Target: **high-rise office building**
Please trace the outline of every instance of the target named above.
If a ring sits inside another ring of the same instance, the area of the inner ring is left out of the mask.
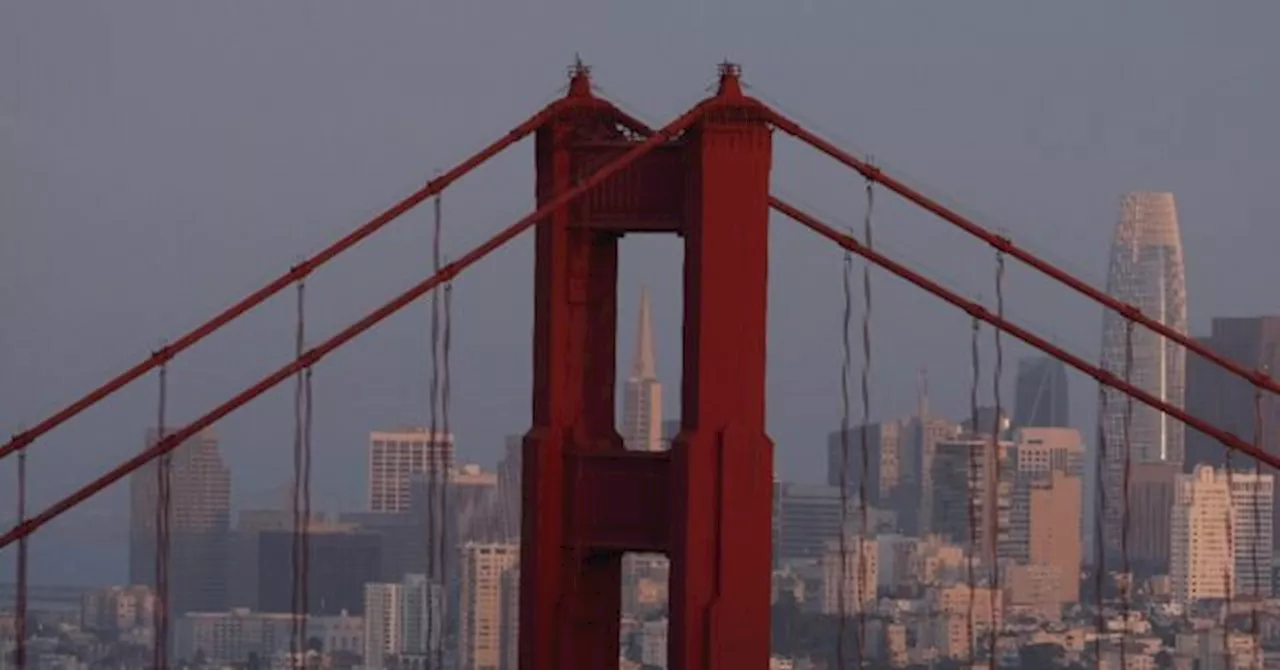
[[[940,442],[934,462],[934,531],[953,543],[965,546],[988,565],[995,559],[1025,564],[1034,563],[1056,566],[1062,578],[1060,602],[1075,601],[1082,548],[1082,480],[1084,445],[1077,430],[1062,428],[1024,428],[1013,432],[1011,440],[996,443],[988,436],[959,438]]]
[[[447,624],[445,618],[443,590],[439,585],[430,583],[424,574],[409,574],[399,583],[368,583],[364,585],[364,633],[366,650],[365,667],[384,668],[392,657],[411,656],[433,658],[442,645]]]
[[[324,526],[314,523],[309,530],[308,575],[308,614],[314,616],[333,616],[345,611],[362,616],[364,604],[364,583],[382,581],[382,535],[361,531],[351,526],[338,524]],[[258,534],[258,608],[265,612],[289,612],[292,608],[292,564],[294,535],[292,531],[265,531]]]
[[[1280,400],[1271,394],[1264,394],[1258,399],[1251,383],[1236,376],[1197,355],[1190,355],[1187,360],[1187,409],[1192,414],[1251,442],[1259,431],[1263,450],[1272,451],[1280,442]],[[1215,318],[1212,322],[1210,335],[1196,339],[1216,353],[1245,367],[1263,370],[1274,376],[1280,375],[1280,315],[1245,318]],[[1220,467],[1226,466],[1225,447],[1213,438],[1195,431],[1188,431],[1186,437],[1186,456],[1183,472],[1191,472],[1200,463]],[[1251,465],[1242,457],[1235,460],[1238,467]]]
[[[171,614],[180,615],[193,611],[217,611],[225,609],[228,592],[228,564],[230,537],[231,476],[221,457],[216,436],[211,430],[206,430],[185,442],[170,454],[169,543],[169,606]],[[157,462],[153,461],[138,470],[130,479],[131,508],[130,521],[130,579],[133,584],[155,586],[156,516],[158,501]],[[145,439],[148,447],[157,442],[157,432],[151,429]]]
[[[505,442],[505,453],[497,467],[497,489],[499,525],[503,541],[519,542],[521,528],[522,464],[523,438],[517,435],[508,435]]]
[[[1060,605],[1078,601],[1083,541],[1083,474],[1085,449],[1080,432],[1069,428],[1039,428],[1027,427],[1015,432],[1012,454],[1017,463],[1014,487],[1011,539],[1006,555],[1028,565],[1053,568],[1042,574],[1041,583]]]
[[[624,387],[624,399],[622,436],[627,449],[638,451],[658,451],[664,449],[662,388],[657,378],[655,353],[649,292],[646,287],[641,293],[636,340],[636,348],[631,371]]]
[[[933,466],[938,443],[958,437],[962,429],[959,423],[930,413],[927,371],[922,369],[919,374],[919,382],[916,415],[902,426],[904,433],[900,440],[901,450],[899,461],[901,498],[906,501],[905,509],[899,511],[899,529],[904,533],[914,536],[924,536],[931,531],[934,493]]]
[[[414,475],[426,474],[444,487],[447,481],[447,474],[453,467],[454,451],[453,436],[423,428],[406,428],[392,431],[374,431],[370,436],[368,471],[368,510],[375,512],[404,512],[410,509],[410,482]]]
[[[520,567],[518,562],[504,573],[501,582],[501,590],[503,621],[501,629],[500,642],[503,663],[498,670],[518,670],[519,662],[519,613]]]
[[[459,607],[460,607],[458,644],[460,670],[484,670],[501,667],[503,659],[504,624],[508,619],[504,612],[504,604],[511,600],[504,597],[503,584],[505,574],[519,563],[519,546],[512,544],[485,544],[471,543],[462,548]]]
[[[847,499],[845,513],[841,514],[842,502],[839,487],[779,482],[774,483],[774,545],[775,561],[780,563],[794,561],[817,561],[822,557],[829,542],[838,541],[843,525],[848,526],[851,520],[859,520],[857,499]]]
[[[1227,372],[1197,355],[1190,355],[1187,361],[1187,410],[1194,415],[1251,442],[1258,440],[1262,449],[1273,453],[1280,448],[1280,398],[1266,392],[1258,396],[1252,384]],[[1246,367],[1262,370],[1274,377],[1280,376],[1280,315],[1245,318],[1214,318],[1209,336],[1197,339],[1215,352]],[[1187,432],[1184,472],[1190,472],[1200,463],[1222,468],[1228,465],[1226,448],[1213,438],[1193,430]],[[1273,538],[1280,539],[1280,499],[1273,501]],[[1236,454],[1231,460],[1231,467],[1238,469],[1253,469],[1253,460]]]
[[[498,484],[498,473],[486,471],[476,464],[465,464],[450,473],[448,486],[442,489],[437,481],[434,485],[429,480],[429,475],[413,475],[410,486],[410,512],[416,520],[426,522],[433,511],[446,514],[445,533],[449,538],[446,546],[455,547],[471,542],[490,542],[502,539]],[[434,531],[439,534],[443,531],[438,528]],[[437,515],[436,523],[441,524]]]
[[[1007,441],[996,442],[988,436],[962,437],[938,443],[933,465],[933,531],[949,542],[967,547],[973,556],[987,565],[992,565],[1015,540],[1013,525],[1016,459],[1010,452],[1014,445]]]
[[[860,500],[859,493],[864,483],[866,487],[866,504],[875,507],[891,507],[899,488],[903,447],[903,421],[890,421],[854,427],[844,432],[838,431],[828,435],[828,449],[827,484],[837,488],[844,486],[851,497]],[[865,432],[867,443],[864,451],[862,439]]]
[[[1145,315],[1181,333],[1188,330],[1184,262],[1174,197],[1169,193],[1130,193],[1121,198],[1121,215],[1113,237],[1106,291],[1115,298],[1138,307]],[[1107,388],[1100,399],[1100,455],[1105,454],[1102,487],[1107,501],[1123,501],[1123,472],[1126,455],[1134,462],[1184,462],[1184,426],[1177,420]],[[1133,326],[1113,310],[1104,311],[1102,342],[1102,368],[1174,406],[1183,406],[1186,369],[1185,349],[1141,326]],[[1123,512],[1122,505],[1108,504],[1105,513],[1105,547],[1109,554],[1119,553]]]
[[[1228,471],[1199,465],[1192,474],[1177,475],[1171,527],[1171,578],[1175,601],[1182,603],[1205,599],[1220,599],[1233,596],[1270,597],[1272,548],[1270,509],[1274,483],[1272,475]]]
[[[842,554],[837,541],[826,546],[820,564],[822,577],[821,610],[824,614],[840,614],[842,602],[846,613],[862,611],[875,603],[879,578],[879,552],[876,538],[849,538]]]
[[[1070,426],[1069,415],[1068,380],[1065,364],[1049,356],[1019,359],[1016,376],[1013,427],[1066,427]]]
[[[1175,485],[1180,466],[1174,463],[1136,463],[1131,466],[1128,506],[1129,514],[1129,551],[1133,566],[1142,572],[1150,574],[1167,574],[1169,569],[1170,533],[1172,509],[1175,497]]]
[[[240,509],[237,514],[237,522],[231,534],[230,557],[233,568],[228,577],[228,606],[234,608],[245,608],[260,610],[258,599],[260,534],[264,532],[292,532],[294,524],[293,513],[288,509]],[[312,511],[310,522],[310,528],[319,528],[325,524],[324,514]],[[290,565],[283,569],[291,569]]]

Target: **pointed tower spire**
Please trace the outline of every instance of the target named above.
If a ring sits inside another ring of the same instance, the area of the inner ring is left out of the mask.
[[[637,327],[636,350],[633,362],[631,377],[635,379],[656,379],[656,363],[651,318],[651,312],[649,292],[647,287],[642,287],[641,294]]]

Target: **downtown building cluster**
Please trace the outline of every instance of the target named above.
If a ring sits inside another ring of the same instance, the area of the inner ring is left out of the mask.
[[[877,667],[941,667],[986,657],[994,637],[1001,667],[1118,666],[1248,668],[1275,661],[1280,642],[1280,608],[1273,578],[1280,505],[1274,475],[1160,413],[1110,391],[1099,397],[1097,426],[1082,426],[1071,412],[1067,369],[1051,358],[1018,360],[1010,408],[979,407],[972,416],[950,417],[932,412],[923,373],[918,406],[912,415],[834,431],[827,438],[824,482],[775,482],[773,520],[775,670],[831,667],[839,619],[860,620],[861,655]],[[511,437],[495,470],[459,463],[453,435],[413,427],[371,431],[368,444],[365,510],[310,517],[309,603],[304,624],[307,662],[327,668],[427,668],[440,656],[448,669],[515,670],[518,639],[521,438]],[[231,509],[232,477],[211,431],[174,451],[169,602],[172,658],[194,667],[290,667],[293,516],[291,509]],[[131,480],[130,585],[88,591],[73,617],[57,618],[58,636],[32,641],[33,667],[88,667],[93,659],[126,669],[149,664],[155,597],[155,471],[146,467]],[[1243,437],[1258,435],[1264,449],[1275,449],[1280,427],[1278,402],[1163,339],[1111,316],[1103,318],[1102,366],[1156,396]],[[1124,196],[1110,257],[1108,291],[1182,332],[1188,329],[1184,263],[1172,195],[1140,193]],[[667,558],[630,554],[623,560],[622,668],[664,668],[666,656]],[[623,387],[619,432],[628,450],[667,450],[680,424],[664,415],[647,292],[641,298],[634,358]],[[1280,316],[1215,318],[1201,342],[1230,359],[1261,369],[1280,369]],[[0,647],[7,621],[0,615]]]

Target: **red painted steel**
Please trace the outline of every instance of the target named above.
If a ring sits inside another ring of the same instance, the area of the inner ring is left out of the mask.
[[[141,363],[0,447],[2,459],[199,341],[347,249],[531,132],[536,135],[537,208],[472,251],[180,430],[0,536],[0,548],[26,538],[50,521],[281,383],[463,271],[528,228],[536,226],[533,424],[524,441],[520,666],[523,670],[612,667],[618,659],[621,557],[625,551],[666,552],[672,559],[668,666],[674,670],[763,669],[768,664],[773,445],[765,429],[765,348],[767,300],[768,210],[772,207],[915,285],[1099,380],[1275,468],[1280,460],[1072,355],[768,194],[773,127],[780,128],[982,240],[1268,390],[1280,392],[1280,386],[1261,372],[1246,370],[1085,284],[842,151],[741,92],[736,66],[724,64],[718,92],[657,132],[592,94],[586,68],[575,69],[568,94],[469,160]],[[614,426],[617,242],[627,232],[676,232],[685,238],[682,428],[668,453],[626,453]]]
[[[520,667],[525,670],[610,667],[618,663],[621,561],[625,551],[663,551],[671,557],[669,667],[678,670],[768,667],[770,630],[769,585],[771,548],[772,448],[764,423],[768,192],[772,132],[758,102],[742,96],[735,67],[724,66],[719,93],[704,103],[707,113],[656,161],[620,174],[579,207],[561,209],[539,225],[535,277],[534,424],[525,439],[521,584]],[[669,454],[625,453],[614,420],[617,240],[623,232],[681,232],[685,241],[684,356],[682,428]],[[617,143],[625,138],[601,138],[616,121],[605,113],[564,114],[537,133],[538,197],[545,200],[574,182],[576,170],[600,161],[601,140]]]
[[[1247,368],[1219,354],[1192,338],[1145,314],[1136,306],[1120,301],[1028,251],[1017,246],[1006,237],[996,234],[939,203],[866,161],[861,160],[808,130],[775,110],[769,109],[771,122],[779,129],[793,136],[857,172],[867,179],[880,184],[912,203],[948,222],[995,248],[1016,258],[1029,266],[1106,307],[1201,356],[1262,390],[1280,394],[1280,383],[1263,371]]]
[[[1226,447],[1243,453],[1274,468],[1280,468],[1280,455],[1267,453],[1232,433],[1221,429],[1160,398],[1061,348],[1008,320],[993,314],[978,303],[966,299],[924,276],[872,249],[794,206],[776,197],[770,197],[770,203],[773,208],[846,249],[863,257],[897,276],[1056,359],[1073,367],[1104,385],[1112,388],[1148,406],[1171,416],[1188,426],[1217,440]]]
[[[343,330],[309,350],[301,357],[290,362],[183,428],[172,433],[167,437],[32,517],[15,526],[0,537],[0,549],[30,535],[44,525],[160,456],[170,452],[188,439],[302,370],[319,362],[322,358],[457,275],[556,210],[565,206],[692,124],[709,106],[700,105],[667,126],[617,160],[589,176],[490,238],[458,259]]]

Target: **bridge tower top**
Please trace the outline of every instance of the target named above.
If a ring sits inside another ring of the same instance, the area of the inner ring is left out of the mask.
[[[719,80],[717,94],[718,97],[730,98],[739,98],[743,97],[740,79],[741,75],[741,65],[726,60],[718,66]]]
[[[567,97],[574,98],[588,98],[592,97],[591,83],[590,78],[591,68],[583,62],[580,56],[575,54],[575,59],[574,64],[569,67],[569,74],[570,82]]]

